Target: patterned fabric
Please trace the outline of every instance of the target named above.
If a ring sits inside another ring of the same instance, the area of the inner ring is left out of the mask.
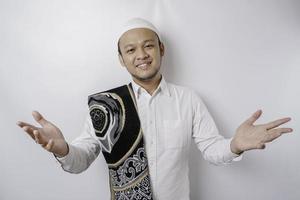
[[[90,111],[91,118],[95,132],[102,146],[102,152],[107,163],[109,170],[111,197],[112,200],[153,200],[152,196],[147,158],[145,150],[142,131],[136,105],[135,98],[133,93],[131,84],[129,84],[106,91],[95,94],[89,96],[88,102]]]

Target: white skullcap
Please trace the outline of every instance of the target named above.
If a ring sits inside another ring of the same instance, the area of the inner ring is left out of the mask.
[[[126,32],[132,29],[139,28],[146,28],[151,30],[156,33],[160,40],[160,35],[158,30],[157,29],[153,24],[146,20],[141,18],[132,18],[125,23],[121,29],[118,34],[117,41],[119,41],[120,37]]]

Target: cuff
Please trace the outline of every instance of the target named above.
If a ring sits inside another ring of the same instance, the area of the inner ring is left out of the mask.
[[[225,150],[224,157],[224,161],[225,163],[229,163],[233,161],[240,161],[242,159],[243,155],[241,154],[236,154],[231,151],[230,145],[233,138],[229,138],[231,139],[226,139],[225,143],[224,144],[224,152]]]
[[[68,150],[68,154],[63,157],[58,157],[54,154],[53,154],[56,160],[62,165],[68,165],[66,164],[70,163],[73,153],[74,155],[73,147],[67,143]]]

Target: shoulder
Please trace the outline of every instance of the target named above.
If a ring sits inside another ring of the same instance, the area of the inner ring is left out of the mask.
[[[193,99],[197,99],[197,98],[201,99],[200,95],[198,93],[195,89],[185,86],[172,83],[168,83],[170,82],[166,83],[168,84],[168,88],[172,96],[172,94],[183,96],[186,97]]]
[[[181,105],[185,104],[193,110],[198,109],[198,108],[203,109],[205,106],[204,101],[203,101],[201,96],[198,91],[190,87],[179,85],[172,83],[168,83],[168,87],[171,95],[171,98],[177,99],[180,103]]]
[[[99,92],[93,93],[89,95],[88,94],[88,99],[96,97],[103,94],[104,93],[120,93],[121,91],[125,91],[123,90],[129,86],[125,84],[126,85],[123,85],[116,87],[106,90],[101,91]]]

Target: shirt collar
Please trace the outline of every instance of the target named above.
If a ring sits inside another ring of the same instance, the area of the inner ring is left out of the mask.
[[[160,91],[161,92],[163,93],[161,94],[165,94],[170,97],[171,95],[169,90],[168,85],[163,76],[162,76],[161,80],[158,86],[153,94],[154,94]],[[136,83],[136,82],[132,80],[131,82],[133,90],[135,94],[136,98],[139,98],[141,91],[142,87]]]

